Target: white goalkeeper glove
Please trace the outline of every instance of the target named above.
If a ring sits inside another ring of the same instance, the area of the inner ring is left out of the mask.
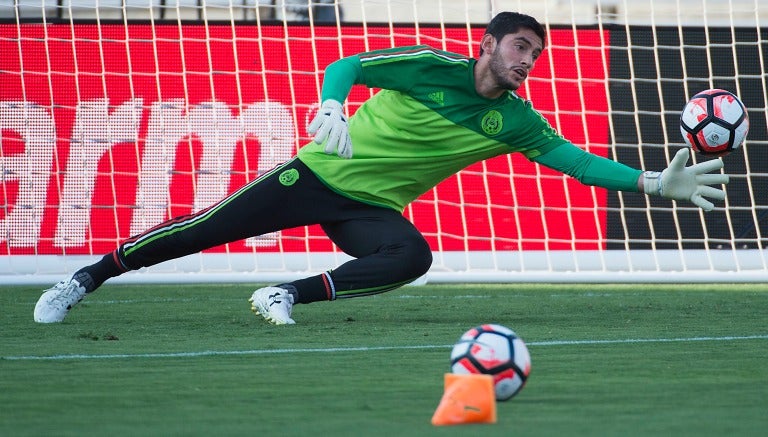
[[[318,144],[325,142],[324,152],[328,154],[336,153],[341,157],[348,159],[352,157],[352,144],[348,129],[347,120],[344,114],[342,104],[338,101],[329,99],[323,102],[315,117],[308,127],[307,130],[310,135],[314,135],[314,142]]]
[[[725,199],[726,194],[724,190],[708,186],[715,184],[726,184],[730,181],[728,175],[718,173],[709,174],[723,167],[723,160],[715,159],[685,167],[690,155],[690,149],[684,148],[677,152],[667,168],[661,172],[644,171],[644,192],[648,194],[659,195],[666,198],[677,200],[687,200],[706,211],[714,210],[714,204],[706,199],[705,197],[721,200]]]

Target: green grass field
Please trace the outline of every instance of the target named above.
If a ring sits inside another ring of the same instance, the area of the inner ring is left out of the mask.
[[[294,307],[295,326],[270,326],[250,312],[247,300],[254,285],[107,285],[79,305],[62,324],[39,325],[32,322],[32,310],[41,288],[0,286],[2,329],[0,336],[0,436],[239,435],[292,436],[632,436],[765,436],[768,428],[768,285],[433,285],[406,288],[372,297]],[[450,347],[467,328],[490,321],[512,327],[528,343],[533,363],[530,381],[516,398],[498,405],[498,424],[433,427],[429,421],[441,398]]]

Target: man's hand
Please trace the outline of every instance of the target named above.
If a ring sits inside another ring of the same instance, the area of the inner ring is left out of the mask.
[[[715,184],[726,184],[730,181],[728,175],[717,173],[709,174],[723,167],[723,160],[715,159],[685,167],[690,155],[690,149],[684,148],[678,151],[667,168],[661,172],[646,171],[644,175],[643,188],[646,194],[659,195],[666,198],[677,200],[686,200],[707,211],[714,209],[714,204],[703,197],[721,200],[725,199],[726,194],[724,190],[708,186]]]
[[[314,142],[318,144],[325,142],[324,152],[328,154],[337,153],[339,156],[347,159],[352,157],[352,144],[348,129],[347,120],[344,114],[342,104],[335,100],[326,100],[322,104],[315,117],[307,129],[308,133],[314,136]]]

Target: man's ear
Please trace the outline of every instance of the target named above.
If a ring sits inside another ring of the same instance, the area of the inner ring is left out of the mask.
[[[484,53],[492,53],[495,49],[496,43],[496,39],[490,34],[484,34],[481,40],[481,47]]]

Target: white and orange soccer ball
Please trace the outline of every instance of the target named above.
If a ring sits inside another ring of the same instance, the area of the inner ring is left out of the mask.
[[[687,145],[701,154],[709,156],[723,156],[740,147],[746,138],[749,127],[748,115],[745,107],[738,97],[728,91],[720,89],[710,89],[698,93],[691,98],[682,111],[680,121],[680,130]]]
[[[464,333],[454,346],[451,353],[451,371],[455,374],[486,374],[493,377],[496,400],[503,401],[510,399],[522,389],[527,380],[531,370],[531,361],[529,352],[524,342],[515,332],[508,328],[497,324],[485,324],[473,328]]]

